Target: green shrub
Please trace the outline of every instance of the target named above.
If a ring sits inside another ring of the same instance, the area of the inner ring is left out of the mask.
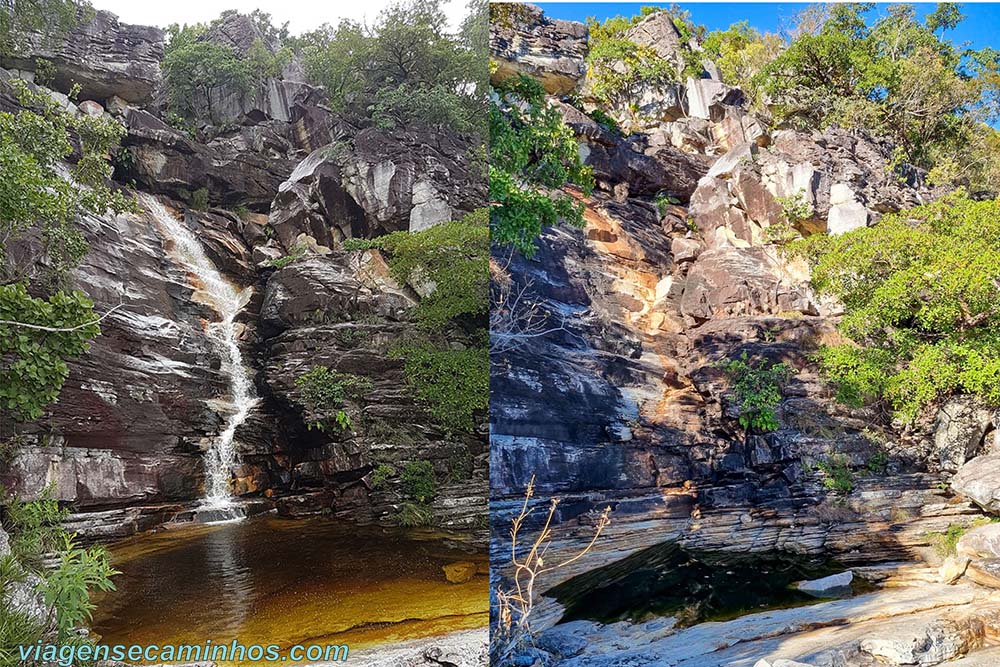
[[[308,248],[303,245],[297,245],[291,249],[288,253],[282,257],[269,260],[265,263],[267,266],[278,269],[282,269],[308,255]]]
[[[816,463],[816,469],[824,474],[823,486],[839,495],[849,494],[854,488],[854,476],[846,456],[839,454],[832,454],[827,460]]]
[[[381,463],[373,470],[371,480],[370,482],[372,489],[378,489],[388,480],[397,475],[397,470],[389,464]]]
[[[99,546],[82,549],[61,525],[66,513],[46,490],[40,499],[28,502],[12,500],[5,505],[6,517],[4,524],[11,537],[11,554],[0,560],[0,591],[7,581],[24,580],[28,572],[41,578],[37,588],[54,612],[61,642],[80,641],[74,629],[90,618],[93,607],[90,598],[92,591],[114,591],[112,577],[118,574],[111,566],[107,552]],[[13,638],[42,635],[43,628],[33,626],[29,620],[12,613],[0,612],[0,665],[8,664],[4,650],[14,645],[8,642]],[[54,552],[59,560],[54,570],[44,567],[43,556]]]
[[[404,527],[410,528],[430,526],[435,522],[431,508],[423,504],[410,502],[402,503],[398,517],[399,524]]]
[[[391,351],[392,356],[404,359],[404,374],[408,383],[435,421],[450,432],[470,432],[474,430],[480,418],[489,408],[489,363],[488,350],[484,347],[472,347],[464,349],[439,348],[429,344],[402,346]]]
[[[720,366],[729,377],[731,390],[739,406],[739,423],[744,429],[761,432],[775,431],[780,426],[775,411],[782,398],[781,384],[788,378],[790,371],[789,367],[782,363],[772,364],[764,359],[751,361],[745,351],[740,359],[723,361]]]
[[[583,207],[569,196],[554,191],[568,184],[578,185],[588,196],[593,186],[592,170],[582,163],[576,138],[558,111],[546,102],[544,91],[538,82],[525,76],[520,76],[495,84],[489,110],[490,149],[489,182],[491,204],[490,213],[491,241],[502,246],[509,246],[529,257],[536,253],[535,241],[544,228],[563,222],[576,226],[583,226]]]
[[[438,482],[432,463],[428,461],[411,461],[405,465],[400,477],[404,495],[411,500],[423,504],[429,503],[437,496]]]
[[[481,209],[458,220],[435,225],[420,232],[396,232],[373,239],[349,239],[343,244],[346,250],[380,249],[388,253],[388,262],[393,275],[399,283],[433,282],[436,286],[432,293],[422,298],[416,310],[417,317],[426,325],[439,330],[455,318],[485,316],[489,306],[489,247],[490,241],[486,209]]]
[[[191,193],[190,206],[194,209],[200,211],[204,211],[208,209],[209,203],[209,192],[207,188],[203,187],[196,190]]]
[[[324,366],[316,366],[296,379],[296,387],[301,391],[301,401],[308,411],[306,419],[308,427],[324,431],[329,430],[331,418],[341,431],[351,431],[352,425],[350,417],[344,408],[347,400],[362,401],[373,389],[373,384],[368,378],[344,373],[340,373]]]
[[[838,398],[852,406],[885,399],[902,421],[911,422],[953,393],[972,394],[990,406],[1000,406],[1000,312],[995,308],[999,295],[997,268],[1000,264],[1000,204],[996,201],[970,201],[959,192],[932,204],[884,217],[879,224],[834,237],[814,236],[792,247],[807,257],[813,266],[812,285],[819,293],[834,296],[844,304],[845,315],[837,328],[851,341],[822,349],[819,358],[824,375],[836,386]]]

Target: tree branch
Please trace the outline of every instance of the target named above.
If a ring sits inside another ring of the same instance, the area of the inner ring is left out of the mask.
[[[121,303],[110,309],[101,316],[95,319],[73,327],[59,328],[61,327],[51,327],[6,320],[0,320],[0,325],[6,325],[35,330],[60,333],[65,332],[72,332],[99,323],[125,304]]]

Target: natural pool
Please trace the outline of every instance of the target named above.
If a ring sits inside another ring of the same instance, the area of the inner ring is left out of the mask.
[[[546,592],[566,607],[562,621],[582,619],[609,622],[624,620],[640,622],[657,617],[675,617],[679,626],[688,626],[705,621],[726,620],[754,612],[812,604],[823,601],[794,589],[792,584],[799,581],[821,578],[844,570],[836,562],[820,561],[782,552],[743,554],[730,552],[688,550],[675,543],[664,543],[639,552],[620,561],[573,578]],[[866,585],[856,579],[854,593],[863,591]]]
[[[467,583],[453,584],[446,580],[441,566],[458,561],[486,562],[485,558],[450,547],[439,537],[353,525],[321,518],[290,520],[269,516],[236,523],[193,526],[140,536],[110,547],[115,566],[122,574],[115,579],[118,591],[99,597],[92,626],[102,643],[156,645],[232,642],[289,645],[311,643],[349,644],[350,650],[483,626],[488,623],[488,576],[480,573]]]

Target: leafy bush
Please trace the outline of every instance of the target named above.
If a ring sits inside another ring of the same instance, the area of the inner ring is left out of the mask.
[[[163,67],[170,113],[180,118],[191,119],[199,117],[202,103],[209,122],[216,122],[212,101],[212,93],[220,87],[227,86],[238,92],[248,93],[269,77],[276,76],[291,58],[291,51],[284,48],[273,54],[260,39],[256,40],[246,54],[242,55],[232,47],[205,38],[207,31],[226,17],[225,13],[210,25],[202,23],[181,26],[175,23],[168,28],[169,40],[164,54]]]
[[[1000,203],[994,201],[974,202],[957,193],[932,204],[884,217],[878,225],[834,237],[814,236],[794,246],[813,264],[812,284],[819,293],[835,296],[843,303],[846,312],[838,328],[851,342],[822,349],[819,357],[823,372],[836,385],[839,399],[853,405],[885,399],[901,420],[909,422],[950,394],[958,392],[977,396],[989,405],[1000,406],[1000,314],[996,306],[1000,292]]]
[[[558,112],[545,101],[544,91],[539,83],[527,77],[519,76],[495,85],[489,111],[490,143],[489,181],[491,202],[490,225],[492,242],[510,247],[529,257],[536,253],[535,240],[544,228],[562,222],[577,226],[583,226],[583,207],[567,195],[552,192],[568,184],[579,185],[588,196],[593,186],[593,176],[590,168],[583,165],[575,137]]]
[[[433,525],[434,521],[433,513],[430,507],[420,503],[409,502],[405,502],[401,504],[398,520],[400,525],[408,528],[423,527]]]
[[[407,498],[422,504],[428,503],[436,497],[438,486],[437,478],[432,463],[428,461],[411,461],[405,465],[400,477],[403,492]]]
[[[370,482],[372,489],[378,489],[388,480],[397,475],[397,470],[389,464],[381,463],[373,470],[371,480]]]
[[[410,0],[395,4],[383,10],[372,24],[367,26],[350,20],[342,20],[336,27],[328,25],[289,41],[290,45],[301,53],[306,72],[311,81],[325,87],[334,111],[360,119],[370,118],[379,126],[407,125],[416,122],[445,127],[461,133],[483,134],[484,92],[486,88],[486,41],[483,30],[486,14],[485,3],[470,3],[471,12],[457,35],[448,29],[448,20],[439,2]]]
[[[296,379],[295,385],[301,390],[301,399],[309,413],[306,419],[308,427],[326,431],[329,427],[328,420],[332,419],[341,431],[350,431],[353,423],[344,408],[348,399],[362,401],[373,389],[373,384],[369,379],[351,374],[341,373],[324,366],[316,366]]]
[[[685,81],[689,77],[700,78],[703,71],[700,55],[684,46],[678,50],[676,60],[667,60],[660,56],[653,47],[637,44],[626,37],[627,30],[653,13],[664,12],[670,15],[683,44],[694,38],[704,29],[691,24],[688,12],[673,8],[642,7],[639,14],[630,18],[616,16],[599,23],[594,19],[588,19],[589,36],[587,61],[588,77],[593,94],[601,101],[620,111],[634,111],[644,90]]]
[[[486,209],[481,209],[458,220],[439,224],[418,232],[396,232],[373,239],[350,239],[343,244],[346,250],[359,250],[377,248],[388,252],[388,262],[393,275],[399,283],[432,282],[437,286],[431,294],[421,299],[416,311],[418,318],[428,326],[439,328],[459,317],[485,315],[488,308],[489,270],[489,232]]]
[[[111,578],[119,573],[112,568],[107,553],[100,545],[84,549],[77,545],[73,536],[61,527],[66,514],[47,491],[40,499],[28,502],[11,500],[5,505],[6,517],[4,525],[11,538],[11,554],[0,560],[0,591],[6,581],[23,580],[26,573],[32,573],[41,579],[38,589],[43,595],[45,603],[54,609],[59,641],[64,642],[80,641],[74,629],[89,618],[94,607],[89,598],[93,591],[109,591],[115,588]],[[12,638],[28,636],[40,637],[45,629],[33,625],[28,619],[10,613],[5,619],[0,611],[0,665],[16,663],[4,663],[7,657],[3,652]],[[43,555],[54,552],[59,558],[57,566],[49,571],[43,564]]]
[[[290,250],[286,255],[266,261],[265,265],[278,269],[282,269],[304,257],[308,254],[308,248],[303,245],[297,245]]]
[[[480,418],[489,408],[489,363],[488,350],[484,347],[471,347],[464,349],[454,349],[437,347],[430,344],[419,344],[402,346],[392,351],[392,355],[404,359],[404,375],[420,401],[426,405],[429,413],[445,430],[452,432],[470,432],[475,428]]]
[[[93,303],[81,292],[57,292],[47,299],[30,297],[23,283],[0,286],[0,357],[11,360],[0,366],[0,406],[7,415],[16,420],[34,420],[42,415],[44,407],[57,399],[69,372],[66,361],[88,351],[88,341],[98,335],[100,330],[92,309]],[[60,331],[41,330],[4,322],[15,322],[37,326],[68,329]]]
[[[846,456],[839,454],[835,454],[816,464],[816,469],[822,472],[825,476],[823,481],[825,488],[840,495],[849,494],[854,488],[854,476]]]
[[[774,412],[782,397],[781,386],[790,373],[790,369],[783,363],[772,364],[764,359],[751,361],[745,351],[739,359],[725,361],[719,365],[729,377],[733,394],[739,406],[739,423],[744,429],[762,432],[775,431],[780,425]]]

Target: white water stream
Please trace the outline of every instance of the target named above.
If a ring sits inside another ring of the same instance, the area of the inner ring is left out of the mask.
[[[252,288],[239,289],[225,278],[206,254],[203,246],[194,234],[153,196],[141,193],[142,204],[157,222],[165,236],[173,242],[172,257],[188,271],[194,291],[191,299],[210,307],[220,316],[220,320],[209,323],[207,333],[217,343],[222,354],[223,365],[222,370],[230,378],[230,397],[223,403],[229,413],[224,430],[213,442],[206,455],[206,493],[202,504],[205,509],[222,510],[234,506],[231,485],[232,471],[237,462],[234,435],[258,400],[251,380],[247,372],[238,343],[235,318],[248,302],[252,293]]]

